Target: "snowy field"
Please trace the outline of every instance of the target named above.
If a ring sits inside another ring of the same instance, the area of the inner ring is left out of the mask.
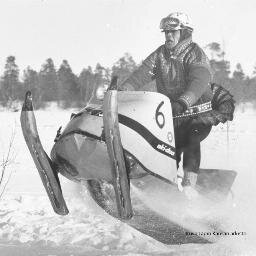
[[[15,137],[11,153],[13,160],[6,170],[6,179],[11,172],[11,177],[4,193],[0,199],[0,256],[41,255],[74,255],[205,255],[256,255],[256,199],[256,170],[255,166],[256,148],[256,113],[248,105],[239,108],[236,112],[234,121],[226,125],[215,127],[208,138],[202,144],[202,168],[218,168],[235,170],[238,174],[233,187],[234,197],[233,209],[229,212],[227,220],[229,227],[229,231],[245,232],[245,235],[224,237],[216,243],[207,245],[193,244],[166,246],[144,235],[124,224],[108,216],[91,200],[86,191],[81,185],[75,184],[65,179],[61,179],[65,198],[70,212],[68,216],[59,216],[54,213],[41,183],[40,178],[25,144],[22,134],[19,120],[20,112],[0,112],[0,159],[7,155],[9,142],[13,133]],[[38,128],[42,143],[46,151],[50,152],[56,132],[60,125],[64,125],[69,121],[71,111],[54,109],[35,112]]]

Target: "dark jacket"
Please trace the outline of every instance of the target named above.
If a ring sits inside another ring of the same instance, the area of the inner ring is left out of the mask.
[[[145,59],[140,67],[132,73],[132,75],[122,83],[121,88],[126,89],[131,89],[140,90],[141,87],[155,79],[156,81],[157,91],[164,94],[170,98],[171,102],[179,100],[182,101],[189,107],[195,104],[200,104],[212,100],[212,93],[210,85],[212,74],[208,59],[204,52],[196,43],[192,42],[191,37],[189,37],[178,44],[173,52],[170,52],[164,44],[158,48]]]
[[[199,124],[211,125],[215,125],[226,122],[228,120],[233,120],[233,115],[235,107],[233,97],[229,92],[219,85],[211,83],[213,74],[207,57],[203,50],[198,45],[192,41],[191,36],[178,43],[173,52],[167,49],[165,45],[162,45],[147,57],[142,63],[139,68],[130,75],[120,86],[120,90],[140,90],[145,85],[155,79],[156,81],[157,91],[168,96],[171,102],[180,101],[188,108],[194,105],[199,105],[207,102],[211,102],[212,110],[198,115],[175,119],[173,124],[177,127],[187,121]],[[176,116],[175,110],[173,115]]]

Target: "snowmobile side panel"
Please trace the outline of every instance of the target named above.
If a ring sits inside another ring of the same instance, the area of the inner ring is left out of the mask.
[[[169,98],[159,93],[133,91],[131,92],[118,92],[118,108],[121,139],[123,148],[129,152],[151,172],[156,174],[176,184],[177,172],[176,161],[175,142],[171,106]]]
[[[27,92],[25,98],[20,118],[21,124],[22,129],[25,140],[35,164],[37,168],[43,184],[50,200],[52,206],[55,212],[60,215],[67,215],[69,212],[62,194],[57,172],[53,168],[53,164],[50,159],[45,152],[43,148],[38,134],[35,116],[33,111],[32,98],[31,92]]]
[[[103,117],[105,138],[107,146],[108,155],[112,166],[113,177],[113,184],[115,191],[118,214],[121,219],[128,219],[133,216],[130,196],[130,191],[127,171],[126,168],[123,150],[120,137],[118,117],[117,104],[117,90],[108,90],[104,98],[103,111]],[[115,81],[112,80],[112,86]]]

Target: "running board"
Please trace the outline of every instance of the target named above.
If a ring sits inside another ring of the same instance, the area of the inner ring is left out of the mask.
[[[115,192],[116,201],[118,214],[120,219],[126,220],[132,218],[133,214],[130,195],[130,189],[128,177],[126,168],[124,155],[120,135],[118,118],[117,97],[117,77],[113,76],[110,86],[106,93],[104,98],[103,109],[103,116],[104,130],[106,141],[107,149],[112,168],[113,184]]]
[[[57,172],[54,168],[51,160],[45,152],[40,141],[37,129],[36,121],[33,110],[32,95],[29,90],[26,94],[20,118],[21,124],[22,129],[25,140],[35,164],[37,168],[43,184],[47,193],[53,208],[56,213],[60,215],[67,215],[69,212],[64,199],[61,188]]]

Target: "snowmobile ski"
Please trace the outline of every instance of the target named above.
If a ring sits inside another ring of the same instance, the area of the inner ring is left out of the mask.
[[[120,136],[118,116],[117,103],[117,77],[113,77],[109,88],[104,98],[103,109],[103,118],[105,138],[109,157],[111,163],[113,179],[113,184],[115,192],[117,206],[119,218],[124,219],[129,219],[133,216],[130,195],[130,191],[128,177],[125,162],[124,154]]]
[[[32,100],[32,95],[29,90],[26,94],[20,118],[23,134],[27,145],[29,149],[40,176],[43,184],[50,200],[53,208],[56,213],[60,215],[67,215],[69,212],[62,194],[60,183],[57,172],[54,168],[53,164],[43,148],[38,134],[35,116],[34,116]]]

